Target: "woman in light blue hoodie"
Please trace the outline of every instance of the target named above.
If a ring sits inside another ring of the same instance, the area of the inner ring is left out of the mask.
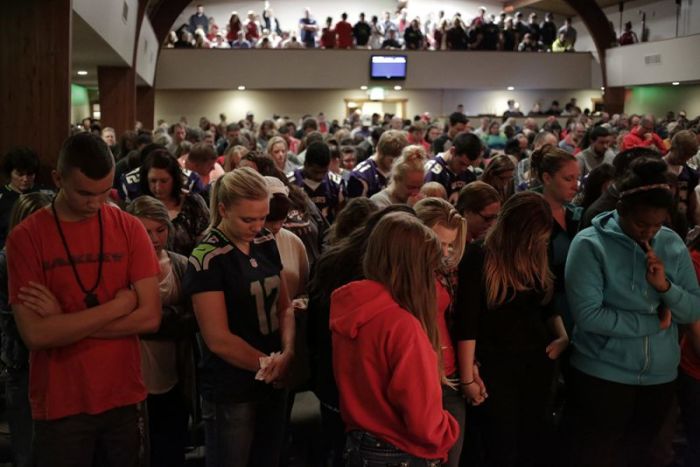
[[[568,464],[579,466],[659,466],[665,464],[659,455],[670,443],[670,436],[659,435],[675,401],[675,383],[680,356],[677,324],[689,323],[700,318],[700,291],[689,254],[682,240],[670,229],[663,227],[674,201],[667,179],[667,165],[660,159],[642,158],[631,165],[629,172],[620,184],[620,198],[616,210],[598,215],[593,221],[593,226],[581,231],[572,242],[566,264],[566,289],[574,324],[569,400],[565,414],[565,423],[571,442]]]

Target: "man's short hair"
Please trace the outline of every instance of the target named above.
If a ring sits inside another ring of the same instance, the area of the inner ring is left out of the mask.
[[[315,142],[323,142],[324,140],[323,134],[317,131],[313,131],[304,137],[304,142],[307,148],[310,144],[311,144]]]
[[[105,178],[115,166],[114,159],[108,146],[101,138],[90,133],[79,133],[68,138],[64,143],[59,153],[57,164],[57,169],[60,175],[65,175],[72,169],[78,169],[89,178],[95,180],[99,180]]]
[[[455,156],[461,156],[466,155],[471,161],[477,160],[481,155],[483,151],[483,145],[481,139],[472,133],[465,132],[461,132],[453,139],[453,145],[455,152]]]
[[[191,149],[187,157],[188,161],[195,164],[206,163],[216,160],[217,154],[214,148],[210,144],[204,143],[197,143],[192,145]]]
[[[461,123],[466,125],[467,124],[469,120],[468,119],[463,113],[459,112],[453,112],[449,117],[449,124],[450,126],[454,126]]]
[[[610,136],[610,131],[606,128],[602,126],[594,126],[590,133],[590,141],[592,142],[598,139],[598,138]]]
[[[321,141],[314,141],[307,148],[304,163],[305,166],[327,167],[330,163],[331,159],[330,149],[328,145]]]
[[[240,131],[240,126],[236,123],[231,123],[226,126],[226,132],[236,131]]]
[[[306,118],[303,120],[302,127],[302,131],[306,131],[306,130],[310,129],[315,131],[318,130],[318,124],[315,118]]]
[[[408,145],[407,137],[405,132],[400,130],[387,130],[382,133],[377,144],[377,151],[381,157],[399,157],[404,147]]]

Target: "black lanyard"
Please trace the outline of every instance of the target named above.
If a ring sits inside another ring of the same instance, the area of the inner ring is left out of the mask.
[[[98,286],[101,280],[104,253],[103,248],[104,244],[103,233],[103,225],[101,215],[101,208],[98,212],[98,217],[100,241],[100,247],[98,263],[98,271],[97,278],[92,288],[87,291],[83,284],[78,273],[75,263],[71,254],[64,234],[60,225],[55,206],[55,196],[51,204],[52,211],[57,229],[61,239],[66,254],[76,280],[81,290],[85,294],[84,301],[87,308],[92,308],[98,306],[99,302],[95,293],[94,293]]]

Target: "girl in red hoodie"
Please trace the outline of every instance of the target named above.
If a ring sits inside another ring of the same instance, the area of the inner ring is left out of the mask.
[[[459,436],[459,428],[454,418],[442,408],[441,381],[446,379],[441,364],[439,331],[437,325],[435,275],[442,258],[440,243],[434,232],[420,223],[415,217],[404,213],[392,213],[383,218],[370,235],[363,265],[366,280],[353,282],[335,291],[331,299],[330,327],[332,332],[334,374],[339,391],[341,415],[348,431],[346,454],[349,467],[369,464],[439,465]]]

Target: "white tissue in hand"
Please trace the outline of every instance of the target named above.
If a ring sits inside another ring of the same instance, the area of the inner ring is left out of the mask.
[[[255,379],[260,381],[264,380],[267,372],[266,370],[270,364],[273,360],[275,358],[282,354],[278,352],[274,352],[269,356],[259,357],[259,362],[260,368],[255,375]]]

